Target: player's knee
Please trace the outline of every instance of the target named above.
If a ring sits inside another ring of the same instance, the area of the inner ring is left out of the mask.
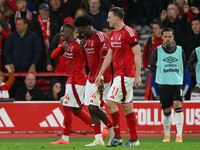
[[[163,112],[166,117],[171,115],[171,111],[169,112]]]
[[[179,113],[183,111],[182,107],[179,107],[174,109],[176,113]]]

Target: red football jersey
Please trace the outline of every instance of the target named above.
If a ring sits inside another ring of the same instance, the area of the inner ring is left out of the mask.
[[[114,77],[118,76],[135,77],[134,59],[134,55],[132,52],[132,46],[133,48],[136,44],[137,46],[138,37],[136,33],[132,28],[125,25],[123,28],[117,31],[117,30],[112,31],[110,35],[110,42],[109,46],[111,50],[112,48],[113,54],[113,61],[114,73]]]
[[[68,78],[66,84],[72,84],[85,85],[86,83],[86,76],[84,70],[84,62],[81,51],[80,44],[80,40],[77,38],[75,38],[77,39],[70,43],[68,43],[69,48],[67,50],[66,48],[63,55],[65,58],[66,71]]]
[[[84,53],[86,53],[87,61],[87,62],[89,69],[88,79],[90,83],[94,83],[97,76],[100,70],[103,63],[104,58],[102,58],[103,56],[105,57],[108,51],[109,47],[108,48],[109,44],[108,38],[105,33],[98,31],[93,35],[93,36],[86,40],[86,43],[84,49],[85,50]],[[111,67],[109,67],[106,71],[104,75],[104,83],[107,83],[111,81],[112,79]]]

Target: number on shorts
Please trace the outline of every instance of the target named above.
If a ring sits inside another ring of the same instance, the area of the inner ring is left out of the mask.
[[[119,88],[113,87],[112,95],[113,93],[113,95],[117,95],[117,94],[119,90]]]
[[[69,102],[70,98],[68,93],[65,97],[65,100],[66,98]]]
[[[90,98],[91,98],[95,99],[96,97],[96,92],[93,93],[93,91],[91,91]]]

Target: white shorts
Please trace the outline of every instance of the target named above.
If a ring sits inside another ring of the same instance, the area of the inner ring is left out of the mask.
[[[63,106],[72,107],[80,108],[81,107],[84,105],[84,100],[85,86],[78,85],[74,84],[69,84],[65,85],[66,89],[65,90],[65,94],[63,104]]]
[[[98,88],[94,83],[90,83],[87,79],[85,94],[85,100],[84,104],[87,105],[92,104],[90,105],[100,106],[101,101],[99,100],[102,99],[105,103],[106,101],[108,92],[110,88],[111,82],[107,83],[104,83],[104,91],[102,96],[98,90]]]
[[[113,83],[108,93],[107,99],[108,99],[115,102],[122,103],[130,103],[128,102],[132,101],[133,93],[133,87],[135,79],[134,77],[126,77],[118,76],[114,78]]]

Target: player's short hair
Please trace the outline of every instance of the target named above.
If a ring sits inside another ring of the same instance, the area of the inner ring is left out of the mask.
[[[110,9],[109,12],[113,12],[113,15],[118,17],[123,20],[124,18],[124,14],[123,10],[119,7],[114,7]]]
[[[76,27],[85,26],[92,25],[93,20],[92,17],[88,16],[90,15],[84,14],[86,15],[82,15],[78,17],[77,18],[74,22],[74,26]]]
[[[162,31],[162,36],[164,32],[170,32],[171,31],[174,36],[174,30],[171,28],[164,28]]]
[[[63,24],[63,27],[67,27],[68,28],[73,32],[75,32],[75,28],[72,24],[68,23]]]

